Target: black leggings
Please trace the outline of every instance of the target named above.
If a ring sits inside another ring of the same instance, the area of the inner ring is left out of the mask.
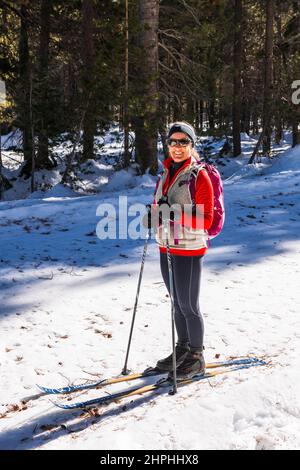
[[[188,342],[192,348],[203,348],[204,324],[199,305],[199,298],[202,262],[203,256],[181,256],[171,255],[171,261],[173,270],[175,322],[179,342]],[[167,256],[165,253],[160,253],[160,263],[162,275],[166,286],[170,294],[169,276]]]

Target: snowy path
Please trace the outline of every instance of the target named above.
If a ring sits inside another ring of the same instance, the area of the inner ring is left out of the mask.
[[[1,292],[0,365],[1,369],[0,416],[0,448],[19,449],[232,449],[300,449],[300,363],[299,354],[300,322],[299,269],[300,195],[299,146],[282,157],[258,176],[250,174],[230,179],[225,186],[227,217],[224,232],[214,243],[205,259],[205,270],[202,282],[201,306],[206,322],[206,359],[212,361],[218,353],[221,359],[232,355],[265,354],[273,356],[273,366],[269,368],[256,368],[185,387],[175,397],[151,395],[105,406],[94,416],[80,411],[64,412],[54,408],[47,397],[28,403],[24,410],[7,412],[24,397],[36,393],[35,383],[63,385],[78,379],[94,379],[100,372],[105,377],[119,373],[123,365],[135,293],[143,242],[121,240],[100,242],[94,233],[97,222],[96,208],[105,195],[81,198],[16,201],[0,203],[0,288]],[[133,370],[141,370],[170,352],[170,306],[159,271],[157,247],[152,241],[146,265],[130,363]],[[152,188],[140,188],[126,191],[132,202],[148,202]],[[116,204],[120,191],[104,201]],[[105,393],[90,391],[88,397]],[[125,386],[118,385],[111,389],[118,390]],[[127,411],[123,411],[124,402],[128,404]]]

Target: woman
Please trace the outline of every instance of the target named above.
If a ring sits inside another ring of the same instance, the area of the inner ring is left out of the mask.
[[[149,215],[148,226],[154,221],[153,215],[160,211],[161,204],[166,203],[170,206],[176,204],[195,209],[194,203],[201,208],[200,212],[194,210],[180,216],[179,221],[171,217],[169,235],[169,242],[173,274],[175,322],[178,339],[176,346],[176,373],[179,380],[192,377],[197,374],[205,374],[205,363],[203,355],[203,343],[204,329],[203,320],[199,306],[199,291],[203,257],[207,249],[207,231],[212,224],[214,204],[213,186],[205,169],[199,163],[200,158],[194,148],[196,137],[193,127],[185,122],[176,122],[170,127],[167,140],[169,156],[164,162],[164,171],[157,184],[152,209]],[[166,241],[163,236],[162,223],[166,213],[162,212],[160,218],[160,222],[156,237],[160,251],[160,263],[162,275],[166,286],[170,294]],[[169,371],[172,376],[173,364],[173,353],[157,362],[157,368],[163,371]],[[182,229],[181,238],[177,239],[174,233],[174,227],[178,223]],[[196,170],[194,192],[192,198],[190,187],[191,176]],[[199,221],[199,212],[202,216]]]

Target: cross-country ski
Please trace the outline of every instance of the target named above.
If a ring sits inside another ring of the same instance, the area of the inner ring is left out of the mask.
[[[156,368],[149,367],[140,373],[135,373],[123,376],[116,377],[105,379],[100,380],[95,382],[78,384],[71,385],[59,388],[54,388],[37,385],[38,389],[46,394],[65,394],[96,388],[100,388],[105,386],[112,385],[118,383],[125,382],[164,374],[164,372]],[[222,367],[226,367],[242,365],[252,365],[261,364],[262,359],[254,357],[250,357],[246,358],[238,358],[220,362],[206,363],[206,369],[212,369]]]
[[[85,451],[85,465],[93,465],[86,457],[93,454],[97,464],[109,462],[134,468],[137,463],[170,464],[183,454],[187,463],[200,464],[199,450],[296,450],[300,448],[300,358],[299,354],[300,320],[300,249],[300,0],[250,2],[243,0],[138,0],[22,1],[0,0],[0,450],[54,450]]]
[[[88,400],[69,404],[61,402],[54,401],[53,404],[58,407],[67,410],[79,408],[84,408],[95,405],[99,406],[113,401],[138,395],[168,387],[171,392],[170,386],[172,385],[172,381],[167,378],[159,380],[152,384],[144,386],[140,386],[127,390]],[[195,375],[194,378],[181,380],[176,386],[180,387],[194,382],[198,382],[202,380],[213,378],[219,375],[229,374],[230,372],[247,369],[251,367],[266,365],[264,361],[259,360],[255,361],[240,363],[224,366],[218,369],[207,372],[201,375]],[[215,369],[209,367],[207,369]]]

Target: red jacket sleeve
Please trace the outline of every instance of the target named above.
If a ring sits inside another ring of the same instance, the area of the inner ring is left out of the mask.
[[[199,170],[195,184],[195,203],[198,205],[203,205],[202,210],[198,210],[201,216],[201,220],[196,220],[196,213],[191,216],[183,214],[181,223],[185,226],[191,228],[198,228],[208,230],[211,226],[213,220],[214,202],[214,196],[213,187],[210,178],[205,170]]]

